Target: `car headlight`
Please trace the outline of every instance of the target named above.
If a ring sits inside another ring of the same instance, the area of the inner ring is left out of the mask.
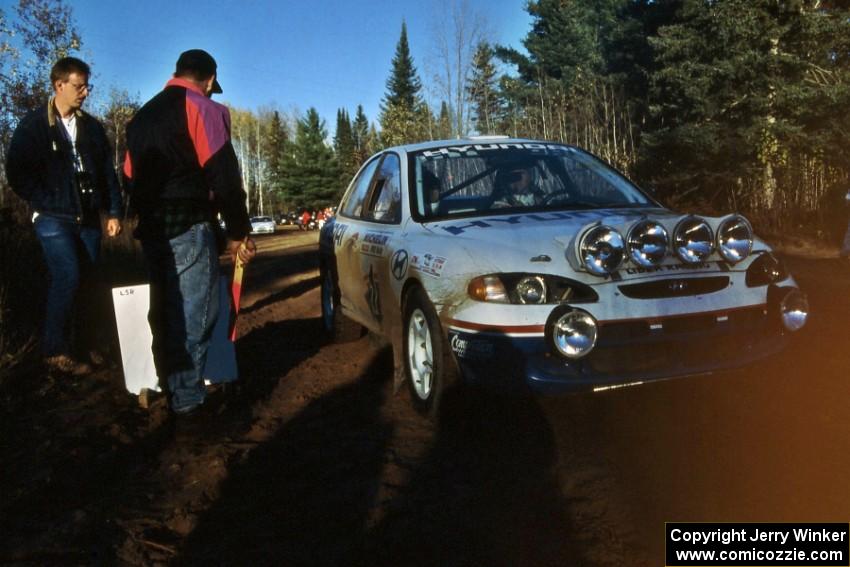
[[[753,242],[753,231],[749,222],[743,216],[735,215],[721,222],[717,235],[717,247],[722,257],[727,261],[731,263],[737,263],[747,258],[752,250]]]
[[[798,331],[806,324],[809,311],[809,305],[806,295],[798,289],[792,289],[782,299],[779,306],[779,310],[782,322],[786,329],[790,331]]]
[[[669,244],[669,237],[665,228],[660,224],[653,221],[646,220],[636,223],[629,232],[627,240],[630,256],[633,262],[642,267],[650,267],[659,265],[666,255]]]
[[[674,232],[674,247],[679,258],[687,264],[696,264],[704,262],[711,254],[713,250],[713,235],[710,225],[704,220],[697,217],[687,217],[678,224]]]
[[[519,301],[524,304],[542,304],[546,302],[546,293],[547,289],[544,279],[539,276],[527,276],[520,280],[516,287],[516,291]]]
[[[594,290],[586,284],[551,274],[506,273],[478,276],[469,282],[467,289],[469,295],[472,299],[488,302],[535,305],[564,303],[562,302],[581,303],[598,301],[598,296]]]
[[[625,254],[625,245],[623,237],[617,230],[603,225],[594,228],[585,233],[580,242],[580,252],[581,260],[585,268],[594,275],[603,276],[614,273],[623,262]]]
[[[771,252],[762,252],[750,265],[747,270],[745,282],[748,287],[757,287],[771,284],[779,282],[787,278],[788,274],[780,260],[775,257]]]
[[[596,345],[598,333],[598,325],[594,317],[585,311],[569,307],[556,309],[550,317],[547,329],[551,344],[558,353],[567,358],[575,360],[587,355]]]

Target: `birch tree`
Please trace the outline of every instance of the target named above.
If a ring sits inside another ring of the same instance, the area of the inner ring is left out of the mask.
[[[468,133],[470,121],[469,111],[468,84],[470,79],[474,52],[478,45],[486,40],[487,26],[484,16],[472,8],[468,0],[442,0],[437,5],[432,23],[434,81],[438,91],[438,99],[447,101],[453,120],[453,136],[462,137]]]

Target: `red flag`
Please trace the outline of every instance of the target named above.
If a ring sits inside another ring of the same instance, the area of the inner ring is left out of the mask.
[[[237,256],[235,260],[233,280],[231,289],[233,313],[232,322],[232,326],[230,334],[230,341],[235,342],[237,333],[236,326],[240,303],[244,267],[244,263]],[[245,246],[244,241],[240,248]]]

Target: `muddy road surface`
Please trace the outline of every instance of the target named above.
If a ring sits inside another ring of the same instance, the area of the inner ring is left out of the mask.
[[[259,240],[261,254],[247,272],[237,346],[243,387],[237,393],[213,391],[209,400],[214,416],[205,431],[176,439],[162,399],[144,410],[125,392],[119,364],[80,380],[46,374],[36,366],[21,369],[3,383],[0,458],[0,564],[47,565],[127,564],[132,565],[663,565],[664,521],[841,521],[850,518],[850,330],[850,267],[833,260],[787,256],[788,264],[810,297],[814,314],[807,329],[783,355],[744,371],[672,381],[595,394],[540,399],[470,396],[461,390],[450,393],[439,423],[429,423],[412,411],[406,392],[392,393],[392,353],[367,337],[348,344],[326,345],[320,332],[317,233],[288,232]]]

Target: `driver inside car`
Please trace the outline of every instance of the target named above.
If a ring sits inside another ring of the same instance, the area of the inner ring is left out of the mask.
[[[533,183],[533,166],[522,165],[511,168],[504,172],[500,172],[500,178],[496,181],[501,181],[503,186],[498,197],[493,203],[492,208],[518,207],[532,207],[543,203],[543,192]]]
[[[440,200],[440,192],[441,184],[439,178],[433,173],[427,169],[423,168],[422,173],[422,183],[424,199],[426,206],[426,216],[432,216],[437,214],[439,210]]]

